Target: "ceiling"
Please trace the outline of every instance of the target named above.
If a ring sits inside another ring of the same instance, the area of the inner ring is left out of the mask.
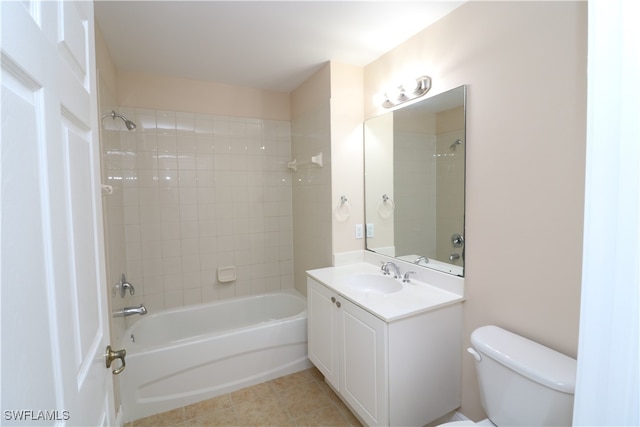
[[[225,84],[288,92],[296,88],[329,60],[359,66],[365,66],[461,5],[464,1],[191,1],[123,1],[97,0],[95,4],[95,15],[116,67],[122,70],[217,82]]]

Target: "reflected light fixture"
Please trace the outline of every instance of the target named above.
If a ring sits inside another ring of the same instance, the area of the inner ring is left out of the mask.
[[[422,76],[407,84],[403,84],[398,86],[392,90],[388,91],[384,94],[384,100],[381,105],[386,108],[391,108],[403,103],[420,97],[426,94],[431,88],[431,78],[427,76]]]

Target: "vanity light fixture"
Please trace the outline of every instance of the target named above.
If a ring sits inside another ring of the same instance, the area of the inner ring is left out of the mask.
[[[427,76],[422,76],[415,79],[415,82],[411,82],[408,84],[404,84],[397,86],[393,91],[387,91],[384,95],[384,99],[382,106],[386,108],[391,108],[403,103],[420,97],[426,94],[431,88],[431,78]]]

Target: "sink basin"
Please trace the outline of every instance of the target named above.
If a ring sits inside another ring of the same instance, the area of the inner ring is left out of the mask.
[[[388,294],[400,291],[403,287],[402,283],[398,280],[387,276],[370,274],[361,274],[350,276],[345,278],[346,285],[354,290],[357,290],[367,292],[374,292],[382,294]]]

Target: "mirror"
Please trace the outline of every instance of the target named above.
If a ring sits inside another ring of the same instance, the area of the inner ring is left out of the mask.
[[[464,277],[464,221],[466,136],[465,132],[466,98],[466,86],[462,86],[367,120],[364,125],[364,143],[366,246],[367,250],[408,261],[421,266]]]

